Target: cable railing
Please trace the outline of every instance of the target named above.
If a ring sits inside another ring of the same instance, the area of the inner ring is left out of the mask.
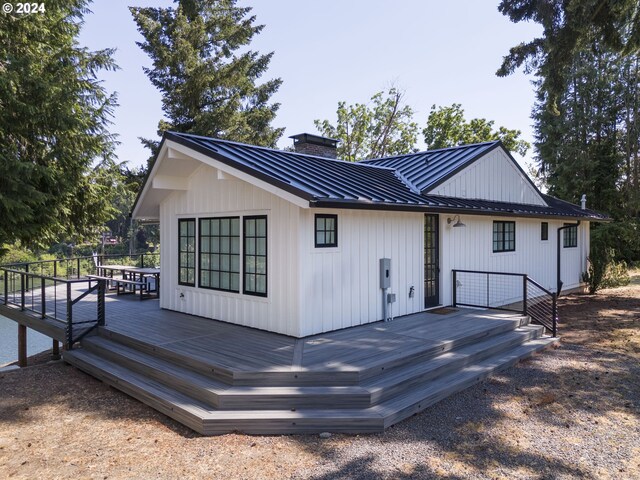
[[[453,306],[464,306],[480,308],[487,308],[517,312],[530,317],[532,321],[545,327],[553,336],[557,336],[557,296],[524,274],[516,273],[465,270],[453,269]]]
[[[120,264],[142,267],[152,267],[159,264],[159,254],[138,254],[134,255],[97,255],[30,262],[20,262],[0,266],[0,304],[29,314],[30,321],[35,322],[41,321],[64,330],[65,347],[70,350],[73,345],[94,329],[105,324],[105,295],[107,287],[106,280],[89,277],[95,275],[99,266],[116,261]]]

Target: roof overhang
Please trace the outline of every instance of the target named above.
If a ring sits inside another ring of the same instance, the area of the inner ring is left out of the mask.
[[[160,204],[173,193],[188,190],[191,178],[203,164],[217,169],[219,179],[224,179],[232,178],[242,180],[286,200],[303,208],[309,208],[309,200],[313,198],[307,194],[283,182],[279,185],[271,179],[261,179],[257,172],[245,168],[241,165],[223,156],[205,150],[201,151],[196,147],[183,144],[181,137],[166,133],[161,143],[158,154],[146,176],[131,213],[132,218],[147,222],[159,222],[160,210]]]

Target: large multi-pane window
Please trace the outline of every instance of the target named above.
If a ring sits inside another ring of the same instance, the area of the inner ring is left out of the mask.
[[[179,277],[178,282],[180,285],[195,286],[195,268],[196,246],[195,219],[179,219],[178,223],[179,237],[179,242],[178,269]]]
[[[315,214],[315,248],[332,247],[338,247],[338,234],[337,215],[325,214]]]
[[[243,248],[244,246],[243,257],[243,292],[247,294],[262,296],[267,296],[267,216],[245,216],[243,219]]]
[[[515,251],[515,222],[511,221],[493,221],[493,253]]]
[[[574,225],[564,230],[563,245],[564,248],[568,248],[577,247],[577,226]],[[565,222],[564,226],[573,225],[571,224],[566,224]]]
[[[240,217],[225,217],[223,218],[202,218],[199,222],[199,287],[235,292],[239,292],[240,284]]]

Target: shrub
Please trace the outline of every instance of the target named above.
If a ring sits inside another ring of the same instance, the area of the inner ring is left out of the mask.
[[[583,274],[583,280],[587,282],[589,293],[594,294],[600,289],[605,288],[610,288],[629,284],[630,280],[628,272],[628,267],[624,261],[616,261],[614,249],[606,248],[598,253],[594,253],[594,249],[592,244],[592,255],[589,259],[589,264],[588,271]]]

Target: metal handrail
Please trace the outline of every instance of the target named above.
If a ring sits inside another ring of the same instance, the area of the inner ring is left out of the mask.
[[[550,291],[531,278],[527,274],[508,272],[498,272],[474,270],[452,269],[452,304],[454,307],[463,306],[482,308],[488,308],[511,311],[527,315],[535,322],[545,327],[555,338],[557,335],[557,324],[558,320],[557,303],[557,294]],[[518,277],[522,278],[522,289],[518,301],[512,301],[508,302],[503,305],[491,305],[490,286],[490,276],[495,276]],[[486,282],[482,282],[486,285],[486,290],[481,297],[487,299],[483,304],[473,303],[464,303],[459,301],[457,292],[458,284],[458,273],[476,274],[486,276]],[[547,296],[546,300],[552,302],[549,308],[540,307],[541,303],[540,299]],[[542,294],[533,296],[531,285],[539,290]],[[521,308],[514,307],[520,303]]]
[[[4,284],[1,293],[3,305],[11,305],[19,307],[21,311],[30,311],[38,315],[40,320],[50,320],[65,323],[66,348],[71,349],[74,343],[78,341],[92,330],[105,324],[105,303],[106,281],[93,279],[67,279],[20,270],[0,266],[0,270]],[[95,291],[96,295],[96,318],[73,322],[73,306]],[[66,285],[64,299],[66,306],[65,318],[61,319],[58,315],[58,284]],[[54,303],[53,316],[47,312],[47,281],[52,281],[54,290]],[[89,282],[88,289],[76,298],[72,298],[72,285],[82,282]],[[33,294],[37,284],[39,278],[40,302],[40,309],[37,308]],[[79,336],[74,336],[74,326],[92,324],[89,328],[83,330]],[[14,299],[10,299],[9,290],[10,279],[15,287],[17,275],[20,279],[18,290],[12,289],[11,294]],[[31,292],[31,308],[28,307],[26,299],[28,292]],[[14,300],[19,293],[19,302]]]

